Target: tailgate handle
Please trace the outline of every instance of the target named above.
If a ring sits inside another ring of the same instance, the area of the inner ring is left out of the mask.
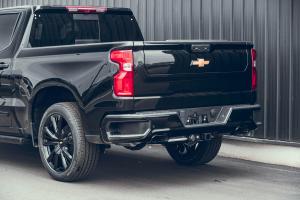
[[[195,52],[206,53],[210,52],[210,45],[192,45],[191,48],[192,52]]]

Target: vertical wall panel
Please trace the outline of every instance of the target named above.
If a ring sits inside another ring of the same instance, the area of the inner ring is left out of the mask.
[[[300,82],[300,31],[300,1],[296,0],[294,0],[292,5],[293,9],[292,11],[293,15],[292,21],[292,56],[293,68],[292,79],[293,91],[292,89],[293,105],[292,109],[293,113],[293,124],[292,139],[296,141],[300,141],[300,88],[299,90]]]
[[[146,1],[146,8],[147,12],[146,19],[146,38],[149,40],[154,40],[155,24],[155,13],[156,9],[152,9],[155,7],[155,1],[151,0],[153,1]]]
[[[172,0],[164,0],[163,3],[163,11],[164,13],[163,18],[161,23],[165,24],[164,25],[164,30],[165,30],[164,34],[165,38],[163,39],[173,39],[173,23],[172,10],[173,12],[172,4]]]
[[[178,39],[182,38],[182,4],[182,0],[172,0],[172,12],[168,14],[171,14],[173,19],[171,20],[175,23],[172,24],[172,39]]]
[[[136,18],[137,18],[139,11],[139,5],[138,1],[140,0],[128,0],[129,4],[128,8],[129,6],[132,10]]]
[[[182,9],[181,13],[182,21],[181,19],[182,24],[181,33],[181,38],[190,39],[191,39],[191,5],[192,1],[190,0],[182,0]]]
[[[243,34],[244,36],[243,28],[244,20],[243,22],[244,16],[244,12],[243,14],[244,6],[244,1],[242,0],[233,0],[233,35],[232,37],[234,41],[235,40],[239,41],[243,40]]]
[[[202,21],[203,19],[201,26],[202,24],[202,38],[200,39],[212,39],[212,1],[210,0],[202,0],[202,9],[201,7],[202,15]]]
[[[146,31],[146,21],[147,15],[146,4],[146,0],[140,0],[138,1],[139,7],[138,16],[138,20],[140,28],[145,39],[147,38]]]
[[[277,28],[277,18],[279,6],[278,3],[272,3],[273,0],[269,0],[268,5],[267,19],[267,23],[268,37],[266,38],[267,44],[266,48],[268,49],[267,54],[267,59],[268,63],[267,70],[268,79],[266,83],[268,85],[268,89],[266,94],[264,94],[268,96],[268,102],[266,106],[267,108],[267,118],[268,120],[264,123],[267,127],[268,131],[268,136],[272,139],[276,139],[277,131],[277,126],[276,121],[278,112],[277,107],[277,52],[278,48],[277,43],[277,36],[278,32]],[[274,0],[277,2],[279,0]]]
[[[258,79],[258,89],[257,87],[258,93],[258,101],[261,105],[262,106],[262,110],[256,115],[256,120],[261,121],[264,125],[264,126],[260,126],[256,132],[256,136],[262,138],[266,137],[265,136],[264,132],[268,131],[266,128],[264,121],[264,119],[267,115],[266,114],[266,105],[265,100],[267,103],[267,96],[265,95],[267,88],[266,80],[265,75],[268,75],[265,72],[267,68],[265,67],[259,67],[261,66],[265,66],[267,65],[266,60],[265,46],[266,42],[267,31],[266,27],[267,23],[266,13],[267,4],[267,0],[258,0],[260,1],[256,1],[256,5],[255,9],[256,11],[255,26],[255,35],[256,40],[255,47],[258,51],[257,61],[258,67],[257,65]]]
[[[213,39],[244,40],[253,41],[258,53],[257,61],[258,79],[258,101],[262,106],[263,110],[256,114],[255,118],[265,124],[256,130],[253,135],[254,137],[288,141],[300,142],[300,64],[300,0],[0,0],[0,7],[5,7],[28,4],[85,5],[97,5],[113,7],[130,7],[133,11],[139,23],[142,32],[146,40],[185,39]]]
[[[254,6],[255,0],[245,0],[244,3],[244,24],[243,39],[249,41],[253,41],[254,39],[254,25],[253,27],[254,20],[254,16],[255,12]]]
[[[280,1],[280,8],[279,13],[288,13],[285,15],[280,14],[279,25],[279,36],[278,34],[279,42],[279,49],[278,54],[279,58],[278,69],[278,74],[277,81],[279,88],[279,100],[278,104],[279,112],[280,117],[278,117],[280,121],[278,124],[278,136],[280,140],[289,140],[289,120],[291,120],[289,117],[289,111],[288,107],[290,100],[289,88],[290,64],[290,38],[291,16],[289,13],[292,9],[291,4],[292,0],[286,0],[284,1]],[[280,67],[285,66],[287,67]]]
[[[191,38],[194,39],[198,39],[202,38],[202,26],[203,28],[202,21],[201,9],[202,7],[202,1],[196,0],[192,0],[191,3]]]
[[[232,39],[233,19],[233,0],[222,0],[222,4],[221,7],[222,13],[220,14],[221,18],[221,22],[220,22],[222,26],[221,27],[221,38],[226,40],[230,40]]]
[[[212,25],[212,37],[210,38],[215,39],[220,39],[221,27],[220,25],[221,23],[221,5],[222,0],[211,0],[211,4],[212,10],[211,8]]]
[[[155,0],[155,5],[154,5],[156,9],[155,8],[154,20],[155,26],[156,26],[154,31],[154,40],[163,40],[165,39],[164,32],[164,23],[162,23],[162,20],[164,16],[163,3],[163,1],[159,0]]]

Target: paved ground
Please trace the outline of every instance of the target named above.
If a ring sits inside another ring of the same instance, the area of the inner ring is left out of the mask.
[[[86,199],[90,200],[103,199],[107,200],[112,199],[132,200],[155,199],[196,199],[236,199],[240,200],[245,199],[266,200],[270,199],[274,200],[279,199],[296,200],[300,200],[300,169],[286,168],[244,161],[222,158],[217,158],[207,166],[198,166],[193,168],[176,166],[164,150],[158,147],[154,147],[137,152],[131,152],[121,148],[113,148],[106,153],[102,158],[101,163],[96,172],[89,180],[78,183],[63,183],[57,182],[51,179],[42,167],[37,151],[29,147],[0,144],[0,200],[46,200],[51,199],[82,200]]]

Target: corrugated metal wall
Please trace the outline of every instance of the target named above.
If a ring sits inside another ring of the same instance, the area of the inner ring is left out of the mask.
[[[0,6],[5,7],[17,5],[31,4],[82,5],[98,5],[120,7],[130,7],[138,20],[143,33],[147,40],[184,39],[212,39],[245,40],[254,41],[258,53],[258,57],[257,64],[259,76],[259,92],[258,101],[264,108],[256,117],[265,124],[254,133],[255,137],[279,140],[300,142],[300,89],[297,87],[300,86],[300,0],[0,0]]]

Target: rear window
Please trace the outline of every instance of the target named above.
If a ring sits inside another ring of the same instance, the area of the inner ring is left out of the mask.
[[[125,41],[142,41],[143,39],[139,28],[135,19],[131,13],[127,12],[122,13],[120,12],[113,12],[89,14],[71,13],[62,12],[58,13],[50,13],[35,13],[34,20],[32,27],[29,42],[31,47],[57,46],[64,45],[82,44],[91,43]]]
[[[0,50],[2,50],[10,44],[13,34],[18,18],[19,14],[18,13],[14,13],[12,14],[0,14]]]

